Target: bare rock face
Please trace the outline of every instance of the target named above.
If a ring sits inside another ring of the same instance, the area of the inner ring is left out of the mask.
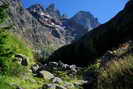
[[[44,47],[45,45],[54,44],[58,46],[59,48],[60,46],[65,44],[65,42],[62,36],[60,34],[60,38],[56,37],[51,33],[53,29],[54,30],[60,30],[58,29],[53,28],[45,26],[44,26],[35,18],[31,15],[27,9],[24,9],[22,3],[21,5],[21,0],[11,0],[10,3],[10,7],[9,12],[11,19],[11,24],[14,24],[14,28],[15,29],[11,30],[17,34],[21,35],[24,39],[26,39],[28,43],[29,43],[34,47],[32,48],[38,49]],[[39,4],[38,7],[35,7],[40,11],[44,9],[40,7],[39,8]]]

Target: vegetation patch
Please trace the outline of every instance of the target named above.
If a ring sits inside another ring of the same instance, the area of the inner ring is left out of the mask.
[[[131,54],[129,54],[129,55],[123,58],[124,59],[119,59],[119,61],[112,61],[108,67],[106,68],[102,68],[99,75],[98,80],[98,89],[131,89],[133,88],[132,84],[133,86],[133,81],[132,83],[133,77],[133,55]]]

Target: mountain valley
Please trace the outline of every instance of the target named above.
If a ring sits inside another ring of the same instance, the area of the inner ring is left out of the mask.
[[[55,4],[50,4],[47,8],[40,4],[35,4],[25,9],[21,0],[0,0],[0,89],[132,89],[133,79],[133,42],[133,37],[132,32],[133,24],[133,0],[130,0],[120,12],[110,20],[104,24],[100,24],[97,18],[87,11],[80,11],[71,17],[61,13],[59,9],[57,9]]]

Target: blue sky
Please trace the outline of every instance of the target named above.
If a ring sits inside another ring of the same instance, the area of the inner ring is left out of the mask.
[[[91,12],[94,16],[98,18],[98,20],[102,23],[104,23],[110,19],[114,16],[122,9],[123,9],[124,6],[128,0],[23,0],[24,5],[26,8],[33,4],[39,3],[43,5],[45,7],[47,7],[49,4],[54,3],[56,4],[56,6],[61,12],[66,14],[71,17],[72,16],[76,13],[81,10],[86,11],[87,11]]]

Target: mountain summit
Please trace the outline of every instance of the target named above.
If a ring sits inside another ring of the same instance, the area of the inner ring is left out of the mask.
[[[88,29],[92,29],[95,28],[100,25],[100,24],[97,19],[97,18],[94,17],[90,12],[84,11],[80,11],[70,19],[72,19],[72,20],[81,25],[85,27],[84,28]]]

